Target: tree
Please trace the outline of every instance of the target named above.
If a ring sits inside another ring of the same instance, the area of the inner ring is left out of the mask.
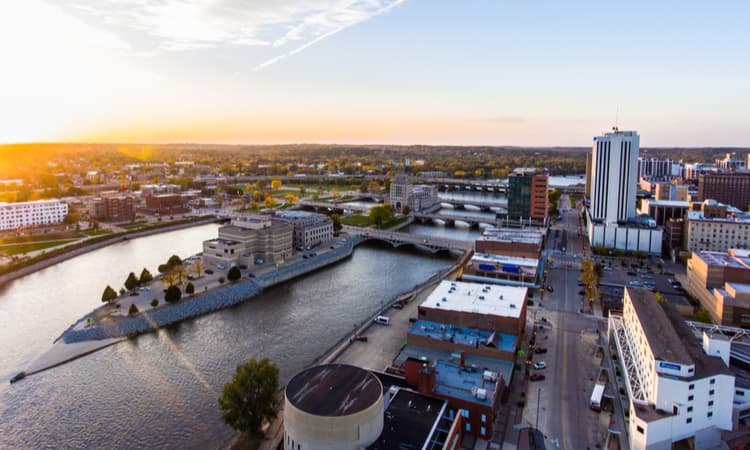
[[[365,181],[364,181],[360,184],[359,189],[359,191],[362,193],[366,193],[368,190],[368,183]]]
[[[408,205],[406,203],[402,208],[402,214],[405,215],[409,215],[410,211],[410,209]]]
[[[144,285],[152,281],[153,281],[153,277],[151,273],[145,268],[143,268],[139,280],[141,285]]]
[[[127,278],[124,283],[125,288],[129,291],[133,290],[134,289],[138,286],[139,282],[139,280],[134,273],[135,272],[130,272]]]
[[[117,296],[117,292],[112,288],[108,285],[103,292],[101,300],[103,302],[110,302],[116,298]]]
[[[694,314],[694,319],[697,321],[710,324],[713,323],[712,319],[709,312],[705,309],[702,308]]]
[[[237,366],[235,374],[231,381],[224,385],[221,396],[218,400],[222,410],[222,418],[225,423],[238,431],[254,433],[259,431],[265,420],[269,421],[276,417],[278,404],[277,396],[279,372],[278,367],[267,358],[258,361],[253,358],[245,363]]]
[[[331,196],[335,199],[339,197],[340,193],[338,189],[335,188],[330,191]]]
[[[394,218],[394,210],[393,205],[389,204],[384,204],[386,205],[381,205],[371,208],[369,213],[369,217],[377,226],[381,226],[382,224],[391,220]]]
[[[299,200],[299,199],[296,195],[289,193],[284,196],[286,203],[291,204],[296,204]]]
[[[182,261],[179,256],[175,255],[173,255],[168,259],[167,264],[168,266],[173,267],[177,266],[182,264]]]
[[[132,303],[128,311],[128,314],[132,316],[133,315],[137,314],[139,311],[136,305]]]
[[[333,223],[333,227],[334,233],[338,233],[337,234],[341,231],[343,227],[340,220],[340,216],[336,214],[332,214],[330,217]]]
[[[275,179],[271,181],[271,186],[272,190],[276,190],[282,187],[282,181],[279,179]]]
[[[198,259],[193,266],[193,268],[196,274],[199,278],[201,277],[204,269],[204,265],[202,259]]]
[[[165,301],[169,303],[175,303],[180,300],[182,295],[180,289],[176,286],[172,285],[167,288],[165,294]]]
[[[218,281],[221,285],[222,284],[226,281],[224,277],[222,276],[221,275],[218,279]]]
[[[189,295],[191,295],[193,294],[195,290],[194,286],[192,282],[190,282],[186,285],[185,289],[185,293]]]
[[[265,198],[264,202],[264,206],[268,208],[275,206],[277,202],[276,199],[270,196],[269,196]]]
[[[236,266],[232,266],[229,270],[227,274],[227,279],[232,282],[234,282],[240,279],[241,278],[241,274],[240,269]]]

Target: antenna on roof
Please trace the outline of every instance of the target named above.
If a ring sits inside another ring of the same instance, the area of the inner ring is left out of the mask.
[[[613,127],[613,131],[616,132],[620,131],[619,130],[619,104],[616,109],[616,117],[615,126]]]

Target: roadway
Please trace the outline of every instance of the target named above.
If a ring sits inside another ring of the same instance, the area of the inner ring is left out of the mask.
[[[548,349],[545,355],[534,355],[534,361],[546,361],[547,369],[538,372],[546,374],[546,380],[531,383],[527,392],[527,405],[524,415],[525,422],[533,426],[536,420],[537,402],[539,402],[539,428],[545,436],[548,448],[579,449],[594,448],[605,443],[610,414],[593,412],[589,407],[590,396],[599,370],[600,359],[595,356],[598,340],[597,330],[606,331],[606,321],[600,316],[582,313],[583,299],[578,295],[581,257],[583,252],[576,211],[568,207],[561,207],[561,218],[553,227],[552,236],[559,236],[550,240],[550,268],[546,280],[547,285],[554,286],[554,292],[543,294],[543,307],[530,307],[530,319],[546,318],[547,322],[539,322],[545,329],[538,332],[537,344]]]

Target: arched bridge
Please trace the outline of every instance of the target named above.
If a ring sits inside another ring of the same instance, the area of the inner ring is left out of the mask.
[[[507,211],[507,204],[502,204],[497,202],[485,201],[462,199],[457,199],[440,197],[439,200],[441,204],[446,204],[451,206],[457,209],[462,209],[468,206],[473,206],[478,208],[483,211],[491,211],[491,208],[495,208],[502,211]]]
[[[436,213],[431,214],[425,213],[414,213],[413,216],[420,221],[439,220],[443,221],[450,225],[455,225],[456,220],[467,223],[471,227],[476,227],[482,224],[493,226],[498,226],[498,220],[495,218],[490,218],[473,216],[436,214]]]
[[[408,244],[427,248],[434,252],[441,250],[454,250],[465,251],[473,249],[474,243],[470,241],[466,241],[442,238],[433,236],[418,235],[364,228],[349,226],[344,226],[343,231],[351,235],[357,235],[361,237],[365,240],[372,239],[378,240],[389,243],[395,247]]]

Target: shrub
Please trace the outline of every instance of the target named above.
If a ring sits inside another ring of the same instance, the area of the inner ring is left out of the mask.
[[[195,288],[192,282],[190,282],[186,285],[185,289],[185,293],[189,295],[191,295],[194,293],[195,289]]]
[[[132,316],[133,315],[137,314],[139,311],[136,305],[132,303],[128,311],[128,314]]]
[[[150,303],[151,306],[154,307],[158,306],[159,301],[158,300],[157,298],[153,298],[151,302]]]
[[[234,282],[240,279],[241,278],[241,274],[240,270],[237,266],[232,266],[228,272],[227,277],[228,281]]]
[[[182,293],[178,287],[173,285],[168,287],[165,292],[165,301],[169,303],[174,303],[178,302],[181,298]]]
[[[219,277],[218,281],[221,285],[222,284],[225,282],[225,278],[222,276],[223,277]]]

